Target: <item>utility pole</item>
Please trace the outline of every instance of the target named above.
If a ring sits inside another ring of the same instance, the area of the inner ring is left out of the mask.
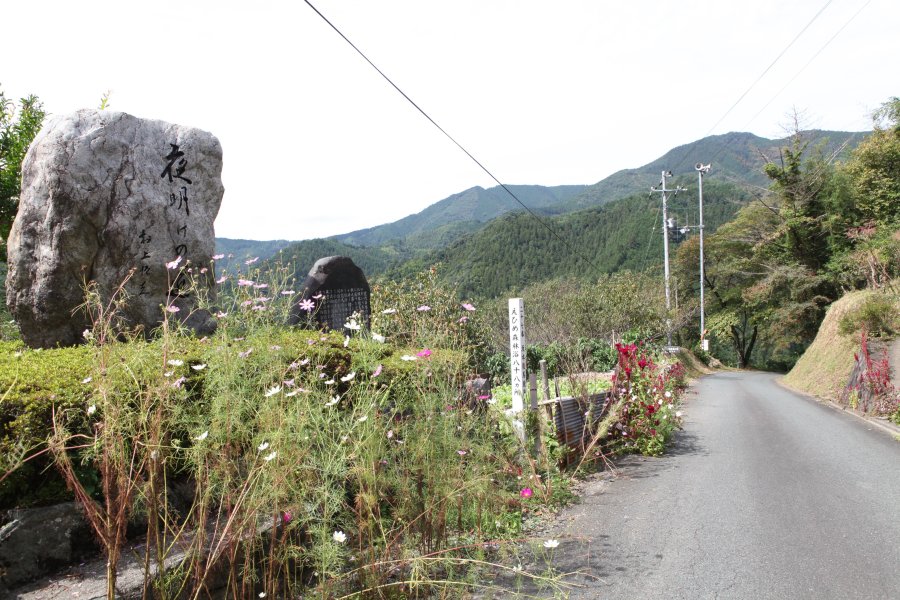
[[[702,163],[698,163],[694,166],[698,173],[699,207],[699,262],[700,284],[700,337],[703,351],[708,351],[708,340],[705,334],[706,330],[705,325],[704,292],[704,236],[703,213],[703,175],[710,171],[711,164],[703,165]]]
[[[668,224],[667,207],[668,193],[671,192],[673,197],[680,191],[684,191],[684,187],[678,186],[674,189],[666,189],[666,179],[673,176],[672,171],[661,171],[661,178],[660,187],[651,187],[651,194],[658,192],[662,194],[662,220],[664,243],[664,273],[665,287],[666,309],[668,314],[671,308],[670,277],[668,243],[669,239],[668,234],[669,222]],[[667,342],[668,346],[672,346],[671,337],[671,319],[667,316]]]

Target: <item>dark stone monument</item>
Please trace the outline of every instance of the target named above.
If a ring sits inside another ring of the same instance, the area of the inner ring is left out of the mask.
[[[370,287],[363,272],[349,257],[333,256],[320,259],[314,264],[302,286],[302,292],[299,301],[295,303],[291,311],[290,324],[295,325],[304,323],[310,315],[319,326],[328,329],[345,331],[345,325],[354,313],[359,315],[358,325],[369,328],[370,322]]]

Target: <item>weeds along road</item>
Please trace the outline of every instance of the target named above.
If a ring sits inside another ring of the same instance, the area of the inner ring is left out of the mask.
[[[900,441],[869,423],[779,387],[773,374],[731,371],[706,377],[696,384],[685,405],[685,426],[668,454],[660,459],[630,457],[623,462],[617,480],[591,482],[582,503],[565,511],[549,533],[562,539],[554,559],[558,569],[588,573],[594,577],[573,576],[568,580],[586,587],[571,590],[572,599],[735,598],[900,599]]]

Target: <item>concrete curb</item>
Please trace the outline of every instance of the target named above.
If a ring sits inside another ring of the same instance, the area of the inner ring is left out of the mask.
[[[778,385],[788,390],[804,397],[812,401],[836,411],[851,415],[869,424],[874,426],[895,437],[900,436],[900,427],[885,418],[874,417],[848,407],[843,406],[828,398],[824,398],[816,396],[795,388],[787,384],[783,381],[783,377],[780,377],[775,380]]]

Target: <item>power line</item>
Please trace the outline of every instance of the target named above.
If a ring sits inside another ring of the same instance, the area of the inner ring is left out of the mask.
[[[868,0],[865,4],[858,9],[840,28],[837,32],[822,45],[819,49],[798,71],[748,122],[747,124],[751,123],[788,87],[796,80],[799,76],[825,49],[836,38],[840,35],[843,31],[872,1]]]
[[[584,256],[574,247],[558,234],[530,208],[525,204],[504,184],[458,141],[454,138],[418,105],[400,88],[344,34],[308,0],[303,1],[320,17],[342,38],[405,99],[443,134],[471,159],[474,163],[502,188],[552,235],[566,246],[573,254],[593,267],[599,273],[603,273],[592,261]]]
[[[804,27],[764,70],[707,132],[703,137],[708,137],[747,95],[771,69],[818,18],[834,0],[828,0]],[[685,159],[694,148],[700,140],[696,140],[683,155],[681,159],[672,170],[677,171],[682,165]]]

